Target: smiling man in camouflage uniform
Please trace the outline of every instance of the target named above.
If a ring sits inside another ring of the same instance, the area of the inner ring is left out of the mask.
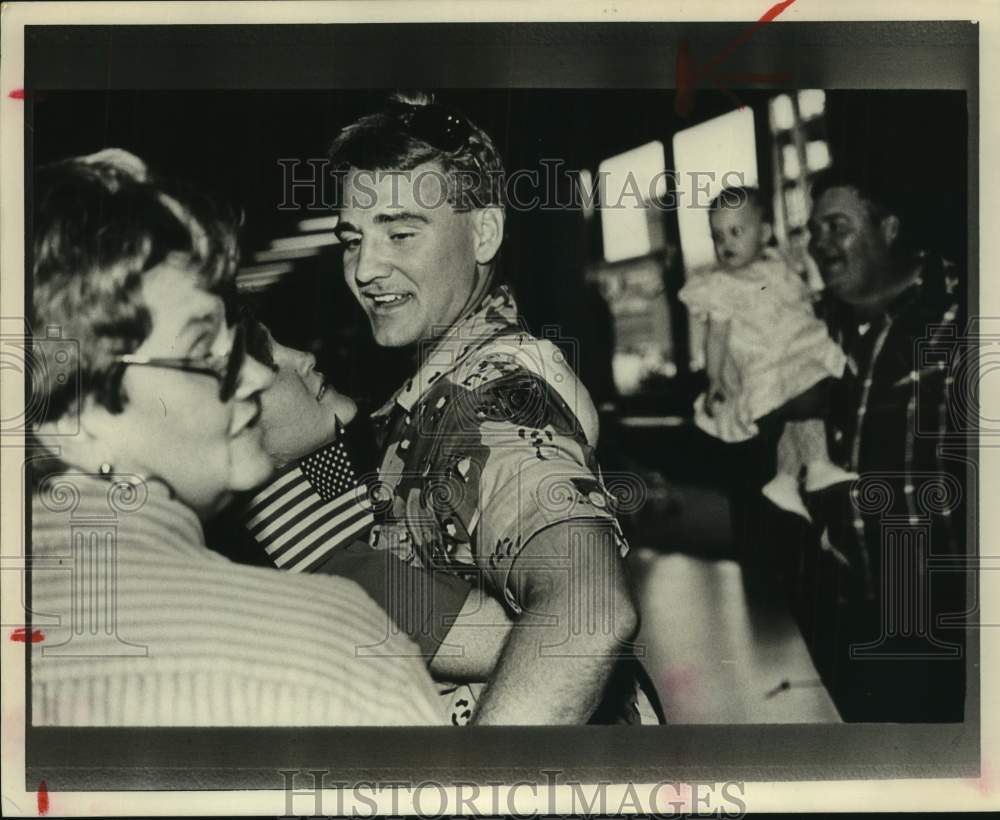
[[[341,130],[332,147],[346,282],[369,318],[377,344],[417,349],[417,371],[373,417],[382,453],[375,502],[378,518],[371,543],[423,566],[481,581],[518,619],[488,686],[472,695],[463,716],[481,724],[553,724],[638,721],[648,701],[636,697],[635,666],[627,646],[638,625],[622,559],[627,550],[594,457],[598,418],[587,392],[551,342],[533,338],[521,325],[510,289],[494,282],[494,264],[504,236],[503,164],[490,138],[463,116],[436,103],[400,101]]]

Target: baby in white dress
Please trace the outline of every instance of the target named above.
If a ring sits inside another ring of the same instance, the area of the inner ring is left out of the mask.
[[[695,401],[695,422],[701,429],[726,442],[746,441],[759,433],[756,421],[780,409],[827,378],[841,376],[847,359],[813,309],[809,292],[801,277],[778,252],[767,246],[773,236],[758,189],[741,187],[725,189],[711,204],[709,217],[718,268],[693,277],[678,294],[695,318],[707,321],[705,359],[710,388]],[[810,518],[799,492],[798,477],[805,467],[805,490],[810,492],[858,477],[834,465],[828,455],[823,419],[814,418],[786,422],[778,445],[778,474],[761,490],[776,506]]]

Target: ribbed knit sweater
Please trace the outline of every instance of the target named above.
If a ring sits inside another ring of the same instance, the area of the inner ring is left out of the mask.
[[[37,624],[50,624],[57,615],[59,626],[41,625],[44,639],[31,645],[32,720],[35,726],[225,726],[413,725],[445,723],[440,700],[415,646],[389,628],[388,616],[352,581],[333,576],[310,576],[233,563],[205,547],[199,518],[157,483],[130,484],[63,472],[45,480],[33,495],[31,605]]]

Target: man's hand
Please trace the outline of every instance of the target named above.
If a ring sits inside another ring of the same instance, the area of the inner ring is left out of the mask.
[[[614,663],[625,654],[623,647],[638,631],[638,617],[610,522],[582,519],[563,522],[541,531],[525,545],[512,568],[510,584],[524,611],[511,631],[493,677],[482,698],[472,722],[484,725],[586,724],[598,704]]]

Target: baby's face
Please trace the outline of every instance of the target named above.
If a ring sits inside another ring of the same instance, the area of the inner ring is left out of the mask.
[[[710,226],[717,259],[722,266],[729,270],[736,270],[744,267],[758,258],[770,236],[770,226],[763,220],[759,209],[750,203],[736,208],[724,207],[710,213]]]

